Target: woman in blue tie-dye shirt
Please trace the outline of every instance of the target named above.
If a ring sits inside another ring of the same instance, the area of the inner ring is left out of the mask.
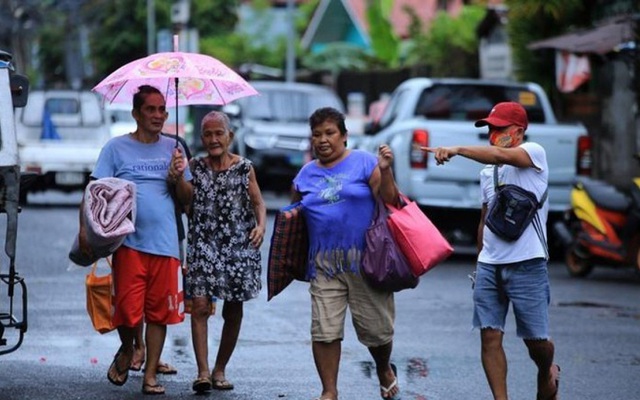
[[[337,381],[346,312],[348,306],[359,341],[367,346],[375,362],[382,398],[397,399],[399,390],[394,369],[390,361],[393,340],[395,311],[393,293],[376,290],[370,287],[360,274],[360,260],[365,247],[365,233],[371,222],[377,195],[381,196],[386,203],[398,204],[398,194],[391,168],[394,154],[386,144],[380,147],[378,157],[366,152],[347,149],[347,132],[343,114],[332,108],[320,108],[310,116],[311,143],[315,159],[303,166],[293,182],[293,201],[301,201],[308,228],[310,248],[308,273],[312,307],[312,333],[314,359],[323,386],[320,400],[334,400],[338,398]]]

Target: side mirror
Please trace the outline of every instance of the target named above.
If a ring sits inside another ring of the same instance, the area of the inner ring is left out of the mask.
[[[222,111],[227,114],[230,118],[237,118],[239,117],[241,113],[241,109],[239,105],[235,104],[227,104],[222,107]]]
[[[364,127],[364,131],[363,131],[365,135],[373,135],[379,131],[379,126],[376,122],[370,121],[366,123],[365,123]]]
[[[18,108],[25,107],[27,103],[28,99],[29,87],[29,81],[27,77],[23,75],[15,74],[10,74],[10,82],[12,101],[14,107]]]

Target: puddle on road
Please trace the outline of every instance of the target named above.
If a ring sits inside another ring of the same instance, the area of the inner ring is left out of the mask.
[[[410,382],[421,379],[427,378],[429,375],[429,370],[427,360],[423,358],[415,357],[416,358],[411,358],[403,362],[399,362],[395,361],[394,364],[396,365],[399,376],[406,372],[406,377]],[[362,361],[360,363],[361,369],[365,377],[370,378],[376,378],[375,365],[373,361]]]
[[[629,318],[636,319],[640,320],[640,312],[637,310],[609,304],[593,302],[583,301],[576,301],[572,302],[561,302],[557,303],[557,307],[570,307],[589,308],[602,309],[611,311],[615,316],[623,318]]]
[[[419,386],[421,385],[416,385],[420,380],[423,385],[425,379],[429,376],[430,372],[428,365],[427,360],[423,358],[416,357],[401,361],[393,361],[397,368],[397,374],[400,381],[404,381],[411,384],[410,386]],[[362,361],[360,364],[361,369],[365,377],[371,379],[377,379],[374,361]],[[409,390],[401,389],[403,392],[403,398],[414,400],[429,400],[426,396]]]
[[[573,302],[559,302],[558,305],[560,307],[573,307],[594,308],[621,308],[618,306],[608,304],[592,302],[582,301],[575,301]]]

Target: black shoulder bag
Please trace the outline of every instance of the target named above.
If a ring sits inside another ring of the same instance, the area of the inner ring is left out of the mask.
[[[539,202],[534,193],[512,184],[498,185],[498,166],[495,164],[493,174],[495,196],[489,208],[485,223],[490,230],[499,237],[507,241],[514,241],[518,239],[529,225],[533,222],[535,230],[544,248],[547,260],[549,256],[548,250],[541,223],[537,212],[542,206],[547,199],[548,193],[548,187],[544,192]]]

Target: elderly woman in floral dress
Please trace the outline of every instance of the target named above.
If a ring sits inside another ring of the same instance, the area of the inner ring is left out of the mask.
[[[201,140],[208,154],[191,160],[190,167],[193,177],[194,192],[189,218],[186,283],[185,288],[186,294],[192,298],[191,322],[192,338],[199,374],[191,387],[196,393],[212,390],[231,390],[234,386],[226,378],[225,371],[237,342],[242,322],[244,302],[256,297],[261,289],[261,256],[259,248],[263,241],[266,225],[266,208],[256,178],[254,169],[250,161],[228,151],[234,136],[228,117],[222,112],[212,111],[203,118],[201,125]],[[213,297],[224,301],[222,315],[224,323],[214,369],[209,373],[208,358],[207,323],[210,312],[209,301]]]

